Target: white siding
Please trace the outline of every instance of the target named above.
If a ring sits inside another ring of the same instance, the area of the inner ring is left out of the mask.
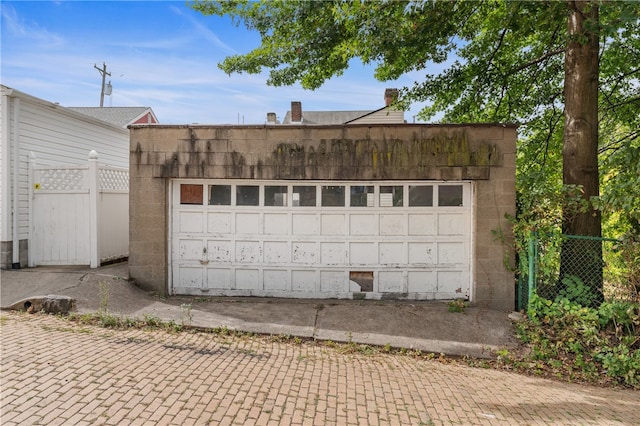
[[[360,118],[350,122],[349,124],[391,124],[404,123],[404,112],[400,110],[396,110],[385,108],[386,109],[379,110]]]
[[[4,89],[3,94],[0,99],[0,185],[0,241],[6,241],[10,240],[10,227],[9,223],[10,217],[10,200],[9,183],[10,161],[9,137],[8,132],[9,128],[6,123],[8,121],[9,111],[7,103],[8,99],[4,94]]]

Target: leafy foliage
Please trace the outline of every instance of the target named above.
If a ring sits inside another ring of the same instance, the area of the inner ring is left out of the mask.
[[[208,15],[230,16],[234,23],[260,33],[262,43],[250,52],[227,57],[218,67],[228,73],[260,73],[268,69],[268,84],[278,86],[300,83],[305,89],[317,89],[328,79],[341,74],[358,59],[363,63],[376,65],[374,76],[385,82],[411,72],[418,76],[413,86],[402,88],[398,102],[400,108],[417,101],[429,103],[418,116],[426,121],[441,113],[443,122],[515,122],[520,124],[517,158],[517,184],[519,211],[526,223],[548,225],[562,221],[563,198],[583,198],[574,216],[596,207],[602,212],[608,237],[617,237],[626,232],[640,233],[640,87],[640,9],[635,1],[598,2],[599,18],[585,21],[585,30],[599,35],[599,160],[602,195],[584,194],[581,185],[563,186],[562,155],[565,104],[564,55],[569,42],[586,43],[586,37],[581,33],[572,38],[567,32],[568,1],[512,1],[496,0],[474,1],[304,1],[270,0],[258,2],[246,0],[213,1],[201,0],[191,4],[194,9]]]
[[[554,301],[542,298],[534,294],[530,302],[529,317],[518,324],[518,332],[522,341],[530,347],[531,353],[518,363],[537,365],[539,369],[547,368],[566,376],[589,381],[598,381],[601,374],[605,374],[611,379],[628,386],[640,388],[640,304],[628,302],[603,303],[598,310],[582,306],[565,298],[560,298]]]

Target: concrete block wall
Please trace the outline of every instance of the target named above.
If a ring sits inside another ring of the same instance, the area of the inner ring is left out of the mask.
[[[505,214],[515,215],[515,164],[516,126],[493,124],[450,125],[390,124],[382,125],[299,126],[231,126],[175,125],[130,126],[130,242],[129,259],[130,275],[144,288],[163,294],[167,293],[168,275],[168,193],[172,178],[207,179],[314,180],[462,180],[474,182],[474,218],[473,277],[474,299],[479,304],[493,308],[509,310],[514,306],[514,274],[508,267],[513,265],[512,236]]]

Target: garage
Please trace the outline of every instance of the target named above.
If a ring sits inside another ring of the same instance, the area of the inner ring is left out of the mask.
[[[169,236],[170,294],[190,295],[263,296],[306,298],[355,298],[378,299],[386,298],[433,299],[472,298],[472,183],[467,181],[313,181],[225,179],[172,179],[170,187],[170,219]]]

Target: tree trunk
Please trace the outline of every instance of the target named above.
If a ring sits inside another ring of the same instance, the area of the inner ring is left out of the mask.
[[[568,185],[578,185],[582,188],[584,199],[588,201],[593,197],[599,196],[598,155],[598,97],[599,57],[598,4],[594,1],[568,1],[568,43],[565,56],[565,117],[563,155],[563,184]],[[602,295],[602,248],[600,239],[589,239],[583,240],[569,239],[562,245],[559,292],[566,288],[568,282],[581,283]],[[569,206],[563,213],[563,234],[596,237],[601,237],[601,213],[589,204],[588,208],[577,211]]]

